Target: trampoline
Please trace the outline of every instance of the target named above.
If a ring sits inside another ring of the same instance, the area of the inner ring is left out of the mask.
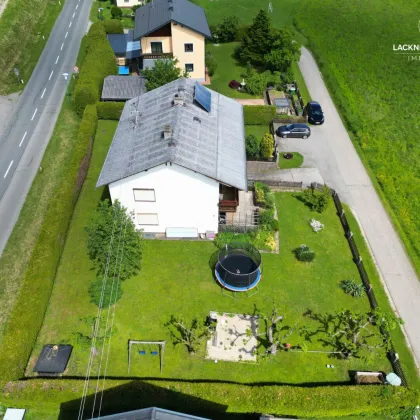
[[[44,346],[36,364],[33,371],[38,373],[39,375],[52,374],[59,374],[64,372],[67,366],[68,361],[71,355],[73,347],[70,345],[55,345],[49,344]]]
[[[261,279],[261,256],[258,250],[249,243],[232,242],[220,250],[217,263],[215,269],[215,275],[217,280],[221,286],[231,291],[238,292],[247,291],[255,287]]]

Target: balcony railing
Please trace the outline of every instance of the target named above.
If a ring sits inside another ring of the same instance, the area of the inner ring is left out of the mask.
[[[173,54],[171,53],[144,53],[146,54],[142,54],[142,58],[145,59],[164,59],[173,58]]]

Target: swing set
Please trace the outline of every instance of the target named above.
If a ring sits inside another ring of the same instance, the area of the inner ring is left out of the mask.
[[[130,372],[131,360],[131,353],[132,345],[145,345],[149,349],[153,345],[157,345],[160,347],[160,351],[150,350],[151,351],[143,349],[138,350],[138,354],[143,357],[149,354],[152,356],[159,356],[160,362],[160,373],[162,374],[163,363],[163,359],[166,341],[155,341],[133,340],[130,339],[128,343],[128,373]]]

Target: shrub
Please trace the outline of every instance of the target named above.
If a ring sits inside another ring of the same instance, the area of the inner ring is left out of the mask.
[[[259,225],[263,230],[272,231],[277,231],[279,230],[279,226],[278,222],[279,221],[274,218],[274,211],[272,210],[264,210],[259,212]]]
[[[270,71],[266,71],[261,73],[253,72],[246,79],[246,84],[245,88],[248,93],[252,95],[263,95],[268,86],[275,86],[279,83],[280,77],[280,72],[271,73]]]
[[[362,283],[358,283],[353,280],[349,279],[348,279],[341,281],[341,287],[345,293],[349,294],[354,297],[358,298],[363,296],[365,291],[364,285]]]
[[[252,135],[248,135],[246,138],[246,154],[249,158],[253,158],[256,159],[259,157],[260,149],[260,140],[258,140],[256,136]]]
[[[254,187],[254,191],[255,201],[259,204],[264,205],[265,203],[265,194],[266,188],[265,190],[265,185],[259,182],[255,182]]]
[[[261,142],[260,147],[261,157],[266,160],[272,157],[273,156],[274,148],[274,141],[273,137],[270,133],[266,133],[262,139]]]
[[[119,122],[120,117],[125,105],[125,102],[98,102],[96,106],[97,107],[98,119],[113,120],[118,120]]]
[[[264,250],[273,251],[276,249],[276,243],[274,235],[274,231],[266,230],[258,229],[260,230],[249,232],[250,241],[253,246],[260,250]]]
[[[63,170],[65,174],[52,197],[29,263],[26,270],[19,295],[5,331],[3,344],[0,350],[0,377],[5,381],[18,378],[24,376],[24,371],[43,321],[44,315],[47,308],[61,254],[63,250],[68,228],[78,196],[88,169],[92,143],[96,131],[97,121],[96,106],[87,106],[82,119],[71,160]]]
[[[311,188],[307,188],[301,195],[302,199],[307,206],[312,210],[321,213],[326,209],[328,205],[331,200],[331,196],[329,188],[326,186],[324,186],[322,192]]]
[[[276,106],[255,105],[243,106],[244,116],[244,123],[247,125],[269,125],[276,116]]]
[[[166,59],[164,60],[157,60],[153,68],[149,69],[144,69],[142,73],[147,80],[147,90],[150,91],[173,81],[182,77],[188,77],[188,74],[184,72],[177,66],[179,60],[175,59]]]
[[[237,16],[231,16],[225,18],[220,25],[217,30],[218,40],[223,43],[233,42],[236,38],[238,29],[238,24],[239,22]]]
[[[236,37],[235,41],[240,42],[241,42],[244,37],[248,31],[249,29],[249,25],[242,25],[237,28]]]
[[[97,279],[93,281],[89,288],[89,292],[91,299],[91,303],[93,303],[99,307],[106,308],[110,306],[111,302],[114,304],[121,298],[123,292],[120,284],[117,290],[117,282],[115,281],[113,286],[113,281],[110,275],[105,285],[103,300],[101,305],[101,300],[103,285],[103,279]]]
[[[315,252],[313,251],[307,246],[304,244],[294,250],[294,253],[297,259],[302,262],[312,262],[315,258]]]
[[[209,52],[207,52],[206,55],[206,66],[210,77],[213,76],[216,70],[218,65],[212,54]]]
[[[122,24],[120,20],[114,19],[109,19],[111,20],[107,20],[103,21],[104,28],[106,33],[109,34],[124,34],[124,32]]]
[[[122,9],[116,6],[113,6],[111,9],[111,15],[113,19],[116,19],[121,18],[122,14]]]

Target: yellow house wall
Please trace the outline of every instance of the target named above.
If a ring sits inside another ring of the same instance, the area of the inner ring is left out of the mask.
[[[171,25],[172,37],[172,49],[173,54],[179,61],[178,66],[183,70],[185,70],[185,64],[190,63],[194,64],[194,71],[189,74],[190,77],[194,79],[205,80],[205,41],[204,36],[194,31],[179,24],[175,24],[172,21]],[[184,43],[193,43],[193,52],[185,52]]]
[[[167,36],[164,36],[160,37],[145,37],[141,38],[141,45],[142,53],[145,54],[150,54],[152,53],[151,48],[151,42],[162,42],[162,53],[171,53],[173,52],[172,48],[172,44],[171,37]]]

